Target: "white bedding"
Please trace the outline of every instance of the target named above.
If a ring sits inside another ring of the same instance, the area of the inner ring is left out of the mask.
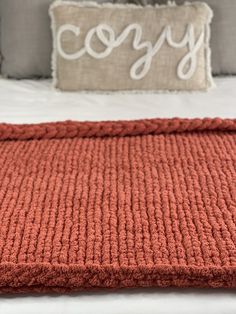
[[[216,79],[217,88],[212,90],[208,93],[162,94],[122,94],[105,95],[89,94],[63,93],[52,89],[50,81],[30,81],[26,80],[20,81],[5,80],[0,78],[0,121],[12,123],[24,123],[58,121],[69,119],[78,120],[104,120],[133,119],[161,117],[187,117],[191,118],[196,117],[236,117],[236,77],[229,78],[220,78]]]
[[[234,78],[220,78],[216,80],[217,88],[206,94],[202,93],[186,94],[106,95],[61,93],[52,89],[50,81],[11,81],[0,78],[0,122],[17,123],[31,123],[66,120],[104,120],[135,119],[161,117],[213,117],[236,118],[236,77]],[[216,314],[236,314],[236,290],[192,289],[138,289],[136,290],[123,290],[115,292],[83,293],[71,296],[13,296],[0,296],[0,314],[109,314]]]

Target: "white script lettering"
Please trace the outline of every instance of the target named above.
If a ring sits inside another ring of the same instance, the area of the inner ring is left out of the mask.
[[[67,60],[77,60],[87,53],[90,56],[96,59],[103,59],[110,55],[114,49],[118,47],[122,44],[132,31],[134,31],[133,49],[136,50],[146,49],[146,53],[131,66],[130,73],[130,77],[134,80],[139,80],[145,77],[150,69],[153,57],[158,53],[165,42],[171,47],[177,49],[186,47],[188,50],[187,54],[183,57],[177,66],[177,76],[183,80],[189,80],[194,74],[197,67],[197,53],[202,46],[204,39],[204,34],[203,30],[195,42],[194,26],[191,24],[186,25],[186,31],[183,37],[179,42],[175,42],[172,37],[172,31],[171,26],[168,25],[164,27],[159,37],[154,45],[149,41],[145,41],[141,42],[142,38],[142,27],[138,24],[131,24],[124,29],[117,37],[112,27],[106,24],[100,24],[87,32],[84,43],[84,47],[74,53],[69,53],[65,52],[62,46],[62,37],[65,32],[71,32],[78,37],[81,32],[80,28],[71,24],[65,24],[60,27],[57,33],[56,43],[60,56]],[[92,39],[95,37],[104,45],[104,50],[100,52],[95,51],[91,46]]]

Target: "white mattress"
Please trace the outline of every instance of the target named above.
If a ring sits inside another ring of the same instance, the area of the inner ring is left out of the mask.
[[[61,93],[52,89],[50,81],[11,81],[0,78],[0,122],[17,123],[31,123],[66,120],[109,120],[163,117],[213,117],[236,118],[236,78],[216,78],[217,88],[208,93],[178,94],[105,95]],[[138,289],[136,290],[124,290],[113,292],[80,293],[68,296],[0,296],[0,314],[6,314],[108,314],[207,314],[236,314],[236,290],[192,289]]]

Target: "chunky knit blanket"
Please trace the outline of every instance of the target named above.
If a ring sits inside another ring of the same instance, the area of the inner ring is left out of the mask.
[[[0,125],[0,292],[43,292],[50,291],[63,292],[94,288],[144,287],[152,286],[205,287],[236,287],[236,120],[202,119],[155,119],[155,120],[83,123],[65,122],[34,125]]]

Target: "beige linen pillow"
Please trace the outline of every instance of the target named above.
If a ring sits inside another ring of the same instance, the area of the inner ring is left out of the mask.
[[[214,16],[211,27],[211,34],[212,64],[213,74],[218,75],[225,75],[236,74],[236,7],[236,0],[204,0],[212,9],[214,13]],[[166,4],[169,0],[112,0],[116,3],[134,3],[144,5],[152,4],[153,5],[157,3],[160,4]],[[186,0],[179,0],[175,0],[176,4],[183,4]],[[188,2],[194,2],[200,0],[187,0]]]
[[[56,1],[50,8],[50,13],[52,20],[54,47],[53,60],[54,76],[54,85],[61,90],[70,91],[184,91],[206,90],[213,85],[211,73],[209,43],[209,24],[212,18],[212,12],[206,4],[202,3],[187,4],[182,6],[169,5],[163,6],[149,6],[145,7],[133,5],[119,5],[105,4],[101,5],[91,2],[82,2],[84,3]]]

